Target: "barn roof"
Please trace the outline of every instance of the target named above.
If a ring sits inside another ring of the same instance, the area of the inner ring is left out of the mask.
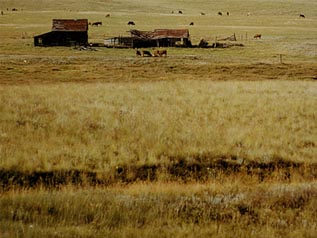
[[[88,29],[88,19],[53,19],[52,30],[53,31],[70,31],[75,32],[73,31],[80,32],[87,31]]]
[[[155,29],[154,32],[155,37],[158,38],[163,38],[161,37],[168,38],[188,38],[189,36],[189,30],[187,29]]]
[[[145,39],[153,39],[172,38],[189,38],[189,30],[187,29],[156,29],[153,31],[147,31],[131,30],[130,32],[133,37]]]

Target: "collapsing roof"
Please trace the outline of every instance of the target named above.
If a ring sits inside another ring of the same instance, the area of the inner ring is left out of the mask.
[[[155,40],[155,39],[174,38],[181,38],[179,39],[189,38],[189,30],[187,29],[156,29],[153,31],[148,31],[130,30],[130,32],[132,37],[147,39],[151,39]]]

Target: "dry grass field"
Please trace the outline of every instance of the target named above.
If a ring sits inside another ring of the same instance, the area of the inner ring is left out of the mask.
[[[317,233],[317,53],[317,2],[313,0],[282,1],[256,0],[237,1],[141,0],[60,1],[42,0],[1,0],[0,5],[0,120],[0,237],[180,237],[252,237],[256,238],[299,237],[314,238]],[[50,31],[53,18],[88,18],[90,22],[103,21],[102,27],[89,27],[89,42],[100,43],[106,38],[129,34],[128,21],[133,20],[138,30],[151,30],[161,28],[189,29],[192,43],[197,44],[203,38],[211,44],[217,39],[236,34],[238,42],[245,46],[222,49],[210,48],[167,48],[168,57],[136,57],[134,49],[118,49],[99,47],[94,51],[80,51],[70,47],[33,47],[33,36]],[[262,34],[262,39],[253,39],[254,34]],[[305,14],[305,18],[300,18],[298,14]]]

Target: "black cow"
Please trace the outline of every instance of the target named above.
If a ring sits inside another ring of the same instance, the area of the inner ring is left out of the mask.
[[[102,25],[102,22],[94,22],[90,25],[94,26],[98,26],[97,27]]]
[[[136,50],[136,56],[142,56],[141,51],[140,50]]]
[[[304,14],[300,14],[299,17],[301,18],[305,18],[305,15]]]
[[[128,25],[134,25],[136,24],[132,21],[130,21],[129,20]]]
[[[150,51],[144,50],[142,50],[142,56],[145,57],[147,56],[152,57],[153,56]]]
[[[218,15],[221,16],[222,16],[222,12],[218,12]]]
[[[183,14],[183,13],[180,9],[178,12],[179,14]]]
[[[194,22],[192,22],[188,25],[193,26],[194,26]]]

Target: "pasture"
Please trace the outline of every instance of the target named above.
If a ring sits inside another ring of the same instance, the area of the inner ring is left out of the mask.
[[[283,1],[256,0],[236,1],[191,1],[187,0],[113,1],[104,0],[98,1],[2,0],[0,4],[0,78],[0,237],[269,237],[315,237],[317,232],[317,183],[317,2],[313,0]],[[129,29],[150,30],[163,28],[176,29],[189,29],[192,43],[197,45],[202,38],[211,43],[234,34],[243,46],[223,49],[179,48],[167,48],[167,57],[136,57],[134,49],[118,49],[99,47],[94,51],[80,51],[72,47],[33,47],[33,36],[51,31],[52,18],[87,19],[91,22],[102,22],[101,27],[89,26],[89,42],[102,43],[105,38],[129,35]],[[260,39],[253,38],[257,34],[262,34]],[[135,22],[134,26],[127,25],[129,21]]]

